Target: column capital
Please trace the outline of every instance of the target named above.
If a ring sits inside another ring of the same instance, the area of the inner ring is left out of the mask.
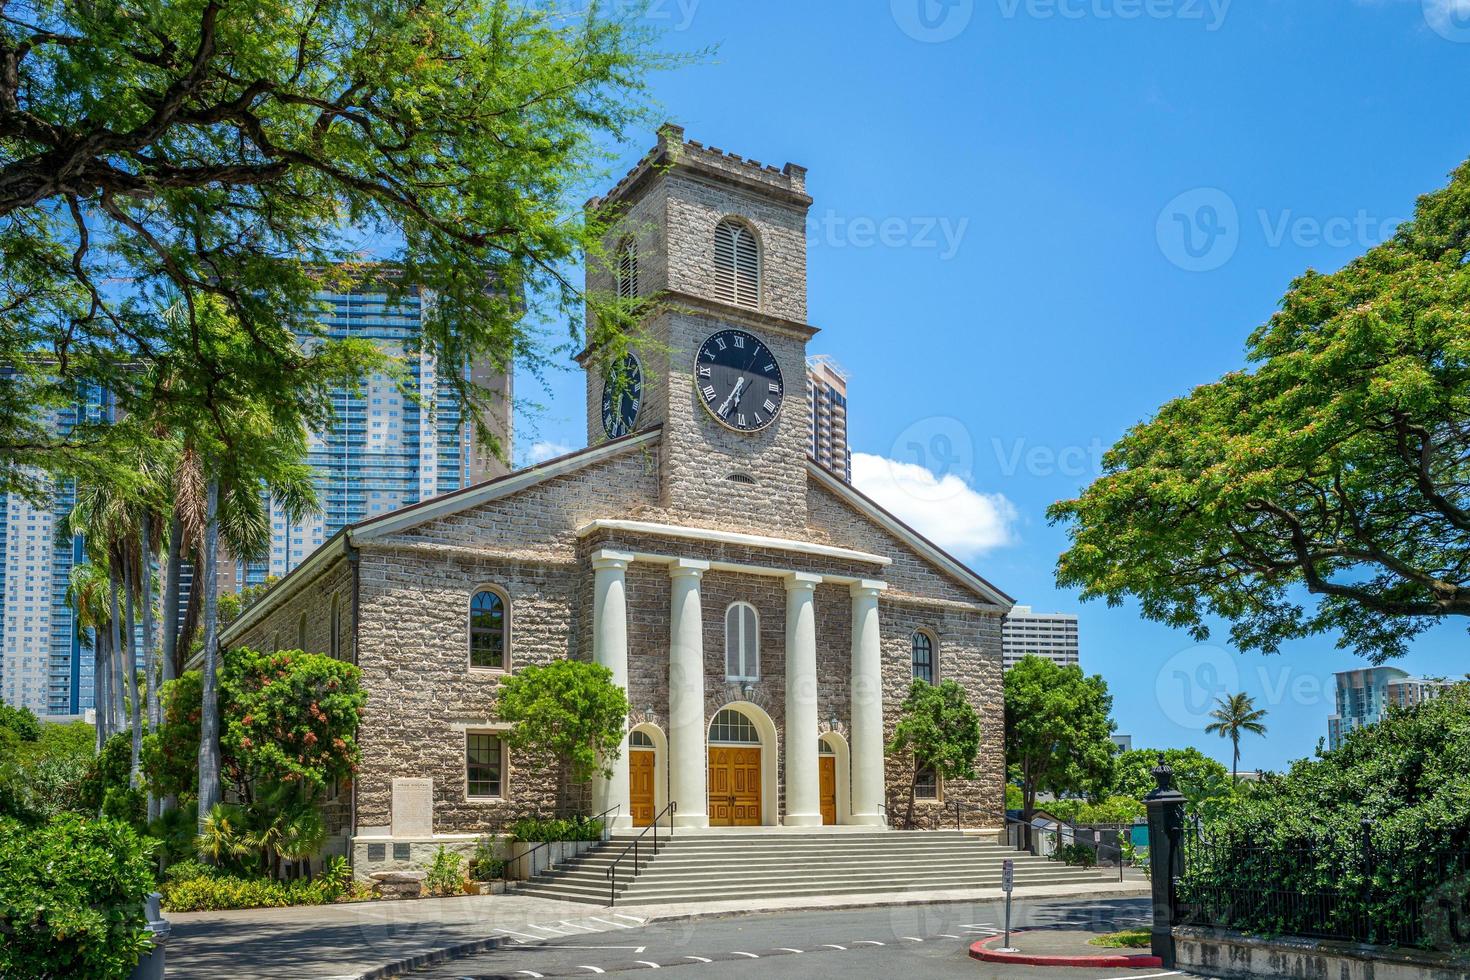
[[[881,580],[871,580],[863,579],[852,583],[850,587],[850,594],[854,597],[875,597],[887,588],[887,583]]]
[[[804,572],[791,572],[783,576],[785,587],[788,592],[804,590],[811,591],[824,580],[822,575]]]
[[[591,554],[591,562],[594,569],[624,569],[635,560],[635,555],[630,552],[625,552],[608,549],[599,549]]]
[[[668,564],[670,578],[692,577],[697,579],[710,569],[710,562],[705,560],[689,559],[677,559]]]

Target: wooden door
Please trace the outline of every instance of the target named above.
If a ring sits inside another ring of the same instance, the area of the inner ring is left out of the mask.
[[[837,821],[835,755],[820,755],[819,760],[820,807],[823,825],[835,825]]]
[[[757,747],[713,746],[709,750],[709,816],[711,826],[759,826],[761,822],[761,749]]]
[[[631,811],[633,826],[646,827],[652,823],[654,811],[655,752],[634,750],[629,752],[629,764]]]

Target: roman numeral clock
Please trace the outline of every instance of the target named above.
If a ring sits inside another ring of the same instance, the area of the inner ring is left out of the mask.
[[[784,396],[784,381],[775,355],[756,337],[741,330],[723,329],[709,336],[700,347],[696,357],[695,380],[700,400],[716,421],[729,428],[742,432],[755,432],[767,428],[778,415]]]

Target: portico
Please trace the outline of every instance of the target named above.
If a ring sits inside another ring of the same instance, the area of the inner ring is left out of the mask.
[[[637,562],[662,567],[669,579],[667,767],[668,800],[677,804],[675,827],[711,827],[711,765],[718,765],[720,811],[715,823],[730,820],[725,803],[733,765],[759,768],[762,824],[814,828],[838,820],[843,824],[883,826],[884,759],[883,694],[878,597],[887,586],[883,580],[851,573],[854,567],[880,571],[892,561],[885,556],[798,540],[638,521],[598,520],[579,528],[577,536],[658,542],[658,550],[604,546],[589,553],[594,579],[592,654],[625,688],[629,678],[628,569]],[[726,685],[742,692],[727,708],[752,715],[752,729],[770,725],[772,733],[746,749],[728,745],[718,751],[708,728],[720,708],[711,709],[707,684],[704,578],[712,571],[779,581],[785,592],[784,648],[763,651],[767,669],[779,662],[784,683],[780,729],[749,700],[762,675],[726,671]],[[819,717],[818,647],[833,640],[819,635],[814,595],[822,585],[844,587],[851,599],[847,714],[851,739],[841,742],[844,771],[837,775],[838,754],[828,754],[825,800],[822,761],[825,729]],[[626,738],[622,758],[612,768],[612,776],[596,782],[593,805],[599,813],[616,806],[615,829],[632,825]],[[770,556],[770,563],[681,556],[693,541]],[[832,798],[838,785],[846,791],[840,803]],[[744,806],[738,808],[742,822],[748,823]],[[735,774],[744,786],[744,767]],[[825,563],[842,570],[819,570]]]

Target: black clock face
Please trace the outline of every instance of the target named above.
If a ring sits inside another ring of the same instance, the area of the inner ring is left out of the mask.
[[[784,396],[784,382],[776,357],[759,338],[743,331],[727,329],[712,334],[701,346],[697,354],[694,379],[699,398],[717,421],[737,431],[754,432],[769,426],[779,412]]]
[[[619,365],[610,366],[605,376],[602,400],[602,417],[605,430],[609,438],[618,438],[635,430],[641,403],[642,376],[640,363],[635,355],[628,353]]]

